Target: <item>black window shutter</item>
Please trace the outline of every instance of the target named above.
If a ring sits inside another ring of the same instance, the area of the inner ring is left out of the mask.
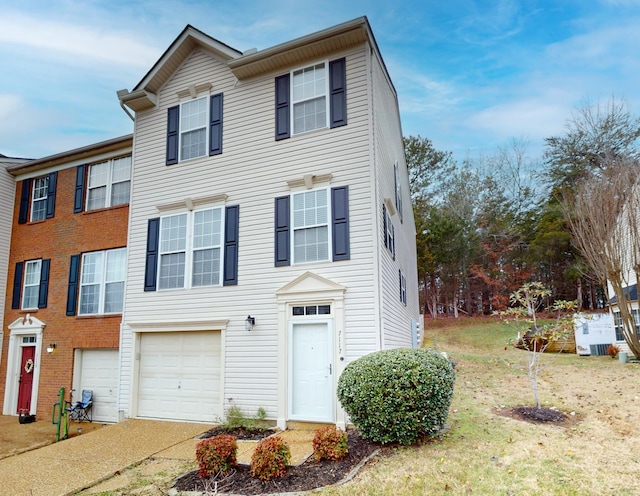
[[[70,266],[67,296],[66,315],[68,316],[72,316],[76,314],[78,290],[79,288],[79,283],[80,255],[72,255],[70,258]]]
[[[400,269],[399,272],[399,299],[402,303],[403,299],[402,280],[402,273]]]
[[[160,218],[148,219],[147,247],[144,286],[144,291],[156,291],[157,272],[158,260],[159,236]]]
[[[53,172],[49,174],[48,183],[47,201],[46,210],[46,218],[53,218],[55,212],[56,190],[57,176],[57,172]]]
[[[275,199],[275,266],[286,266],[290,265],[290,196],[283,196]]]
[[[387,218],[386,207],[384,203],[382,205],[383,226],[383,233],[384,243],[385,247],[390,248],[388,243],[387,224]]]
[[[19,224],[25,224],[28,219],[28,215],[29,205],[31,190],[31,179],[25,179],[22,183],[22,188],[21,193],[19,214],[18,221]]]
[[[224,254],[224,269],[223,286],[238,285],[238,247],[239,225],[239,205],[225,207],[225,231]]]
[[[43,259],[41,263],[40,285],[39,289],[38,308],[46,308],[48,300],[49,275],[50,271],[50,259]]]
[[[346,58],[335,60],[329,62],[330,92],[330,127],[333,128],[347,125],[346,89]]]
[[[84,201],[84,195],[85,173],[86,165],[79,165],[76,169],[76,181],[74,193],[74,213],[79,213],[83,211]]]
[[[333,251],[333,261],[350,260],[349,223],[348,198],[348,186],[336,187],[331,189],[332,213],[332,229]]]
[[[222,143],[223,121],[223,95],[221,92],[220,94],[212,95],[210,99],[210,108],[209,151],[209,155],[216,155],[222,153]]]
[[[166,165],[170,165],[178,163],[179,151],[179,106],[175,106],[168,109],[166,153]]]
[[[275,78],[275,139],[280,140],[285,139],[290,137],[290,75],[286,74]]]
[[[21,294],[24,262],[17,262],[15,268],[14,280],[12,298],[12,309],[20,309],[20,304]]]
[[[390,248],[393,256],[393,260],[395,260],[396,256],[395,245],[395,230],[393,224],[391,227],[391,238],[390,242],[391,244]]]

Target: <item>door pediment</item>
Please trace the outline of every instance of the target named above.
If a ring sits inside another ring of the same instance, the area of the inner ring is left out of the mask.
[[[343,297],[346,287],[311,272],[307,271],[290,282],[278,290],[276,294],[279,301],[288,300],[293,296],[308,295],[313,295],[314,298],[322,297],[334,299],[339,297]]]

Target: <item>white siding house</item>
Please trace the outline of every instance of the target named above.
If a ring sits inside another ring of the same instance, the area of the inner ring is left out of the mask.
[[[220,419],[232,403],[252,415],[262,406],[281,428],[291,421],[346,423],[334,390],[345,364],[378,349],[414,346],[419,318],[415,232],[396,93],[367,22],[364,17],[274,47],[241,53],[188,25],[134,89],[118,91],[120,101],[135,113],[126,296],[121,337],[120,416],[209,421]]]

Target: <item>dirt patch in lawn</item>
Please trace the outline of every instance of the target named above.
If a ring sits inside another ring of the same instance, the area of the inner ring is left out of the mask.
[[[498,415],[536,424],[548,424],[562,426],[566,427],[574,424],[578,420],[574,411],[572,414],[566,414],[554,408],[518,406],[513,408],[494,408],[493,411]]]
[[[360,464],[367,461],[380,447],[363,439],[358,431],[349,429],[348,433],[348,454],[344,459],[337,461],[315,461],[312,456],[304,463],[295,467],[289,467],[284,477],[267,482],[263,482],[251,476],[248,466],[239,466],[224,477],[200,478],[197,471],[190,472],[177,480],[175,488],[181,491],[215,491],[234,494],[253,495],[276,493],[285,493],[309,490],[334,484],[344,479]]]

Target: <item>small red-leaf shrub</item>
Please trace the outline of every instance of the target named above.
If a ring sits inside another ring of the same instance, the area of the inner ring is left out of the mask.
[[[222,434],[199,442],[196,447],[196,457],[199,467],[199,477],[206,477],[220,473],[225,473],[237,464],[236,456],[238,445],[237,447],[236,437],[226,434]]]
[[[345,457],[348,452],[347,434],[342,430],[334,426],[328,426],[316,430],[313,440],[314,455],[316,460],[319,461],[324,459],[336,461]]]
[[[290,449],[286,442],[280,436],[273,436],[264,439],[258,443],[252,456],[250,470],[252,476],[264,481],[268,481],[277,477],[283,477],[286,472],[286,467],[290,460],[291,456]]]
[[[610,357],[615,358],[617,357],[620,351],[620,349],[617,345],[609,344],[606,351]]]

